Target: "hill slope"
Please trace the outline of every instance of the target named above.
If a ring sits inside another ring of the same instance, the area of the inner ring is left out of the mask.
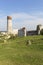
[[[5,43],[0,42],[0,65],[43,65],[43,36],[29,36],[27,37],[19,37],[12,39],[7,40]],[[28,44],[27,46],[26,43],[27,45],[27,40],[30,40],[31,41],[31,45]]]

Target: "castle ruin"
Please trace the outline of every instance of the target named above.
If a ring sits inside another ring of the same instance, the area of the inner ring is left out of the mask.
[[[25,27],[22,28],[18,30],[19,29],[13,29],[12,26],[12,17],[11,16],[7,16],[7,34],[11,34],[15,35],[22,36],[35,35],[40,35],[40,33],[43,28],[43,26],[41,25],[37,25],[37,26],[36,30],[27,31]]]

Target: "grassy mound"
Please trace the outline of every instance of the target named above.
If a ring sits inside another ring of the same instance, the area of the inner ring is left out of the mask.
[[[12,39],[7,40],[7,42],[6,43],[0,42],[0,65],[43,65],[43,36],[30,36],[26,37],[19,37]],[[26,45],[28,39],[29,40],[31,41],[31,45]]]

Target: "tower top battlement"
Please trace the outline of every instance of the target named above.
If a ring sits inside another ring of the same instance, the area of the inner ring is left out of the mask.
[[[12,19],[12,17],[11,16],[7,16],[7,19]]]

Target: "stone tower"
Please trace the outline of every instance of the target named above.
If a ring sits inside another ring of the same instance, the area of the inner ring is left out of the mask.
[[[7,28],[8,34],[11,34],[12,32],[12,17],[11,16],[7,16]]]

